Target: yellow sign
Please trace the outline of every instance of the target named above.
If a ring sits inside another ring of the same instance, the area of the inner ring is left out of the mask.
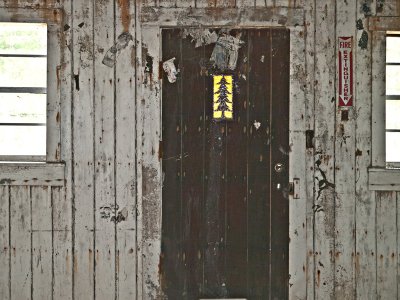
[[[216,120],[229,120],[233,119],[233,75],[214,75],[213,78],[213,118]]]

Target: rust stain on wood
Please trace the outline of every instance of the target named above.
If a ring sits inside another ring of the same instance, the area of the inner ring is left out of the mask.
[[[118,4],[120,8],[121,12],[121,19],[123,27],[125,32],[129,32],[130,23],[131,21],[130,10],[130,4],[129,0],[118,0]]]

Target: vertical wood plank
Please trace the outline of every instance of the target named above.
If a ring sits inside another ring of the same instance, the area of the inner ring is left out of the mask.
[[[400,15],[400,5],[399,1],[395,0],[376,0],[376,14],[379,16],[396,16]]]
[[[372,165],[384,167],[386,162],[385,146],[386,140],[384,132],[385,132],[385,123],[381,121],[385,119],[385,102],[386,89],[385,85],[386,71],[386,41],[385,32],[375,31],[371,33],[372,37],[372,107],[371,111],[372,115],[371,119],[372,121],[372,131],[371,135],[372,141]]]
[[[300,194],[295,198],[289,197],[289,235],[290,239],[289,250],[289,299],[307,299],[307,279],[306,275],[307,261],[307,231],[306,224],[307,210],[306,159],[306,138],[305,134],[306,126],[306,103],[305,90],[306,80],[305,76],[306,72],[306,63],[304,59],[305,49],[304,28],[299,29],[291,30],[290,35],[290,42],[291,46],[290,51],[290,119],[289,123],[290,129],[289,156],[289,180],[291,181],[295,178],[300,178]]]
[[[60,84],[61,90],[60,94],[61,108],[61,160],[65,162],[65,188],[52,188],[53,230],[53,299],[72,299],[73,295],[73,266],[72,243],[72,217],[73,191],[73,175],[72,147],[73,143],[72,126],[72,121],[74,117],[72,114],[73,83],[72,82],[74,64],[73,66],[72,53],[68,47],[73,47],[73,0],[64,0],[63,4],[64,14],[63,23],[61,27],[63,29],[61,41],[61,69]]]
[[[335,97],[335,60],[336,56],[335,47],[335,25],[335,8],[336,2],[331,0],[325,0],[323,1],[316,1],[315,14],[315,50],[314,54],[315,72],[315,156],[315,188],[316,194],[313,207],[314,215],[314,237],[315,269],[316,274],[315,283],[315,293],[314,297],[318,299],[331,299],[334,295],[334,278],[335,273],[334,268],[334,205],[335,201],[334,178],[334,148],[335,126],[334,119],[336,106],[334,101]]]
[[[237,0],[236,3],[236,7],[241,8],[250,7],[254,7],[256,2],[256,0]]]
[[[74,168],[73,175],[73,218],[74,222],[73,249],[73,299],[94,299],[94,232],[95,228],[94,220],[94,133],[93,76],[94,72],[93,63],[94,56],[93,25],[93,7],[91,2],[83,1],[73,1],[73,75],[74,79],[72,112],[73,116],[73,141],[73,164]]]
[[[208,7],[215,7],[216,1],[217,0],[195,0],[195,4],[197,8]]]
[[[271,31],[271,87],[270,122],[271,140],[270,169],[271,175],[270,210],[271,222],[270,220],[271,239],[270,248],[272,248],[270,277],[271,287],[270,298],[284,299],[288,298],[288,282],[289,278],[288,271],[289,241],[289,198],[288,193],[289,171],[289,155],[290,151],[289,140],[289,104],[290,60],[290,37],[288,29],[275,29]],[[277,172],[275,168],[276,164],[283,164],[283,171]]]
[[[158,156],[161,135],[160,120],[160,108],[161,102],[160,96],[159,67],[158,63],[160,60],[160,34],[158,28],[147,28],[141,31],[141,45],[140,60],[142,60],[138,77],[141,81],[140,107],[138,109],[139,118],[137,122],[142,124],[138,129],[141,140],[137,143],[142,146],[136,150],[141,152],[139,169],[140,175],[141,191],[138,190],[138,218],[138,222],[142,226],[138,232],[140,236],[141,262],[143,269],[142,277],[143,299],[153,299],[161,296],[159,273],[154,271],[158,269],[161,251],[161,184],[162,180],[161,167]]]
[[[356,73],[355,95],[357,111],[356,126],[356,150],[355,154],[356,164],[356,176],[355,181],[356,203],[355,210],[356,232],[355,274],[356,294],[356,299],[372,299],[376,297],[376,264],[376,235],[375,212],[376,204],[372,196],[373,192],[368,191],[368,168],[371,164],[371,105],[372,73],[372,48],[371,37],[372,33],[369,33],[369,41],[365,50],[355,46],[356,55],[355,59]],[[367,15],[362,12],[366,1],[357,1],[357,22],[361,22],[365,28],[367,24]],[[355,44],[356,46],[364,31],[359,29],[356,35]],[[375,14],[375,0],[370,5],[372,14]]]
[[[178,91],[181,91],[183,78],[174,83],[170,83],[167,78],[167,74],[163,72],[162,81],[162,91],[164,100],[162,103],[162,138],[163,142],[162,157],[162,165],[164,177],[162,196],[163,201],[162,206],[162,214],[163,212],[162,225],[163,232],[162,241],[162,270],[161,274],[162,278],[162,287],[169,298],[178,298],[182,297],[181,291],[183,290],[183,267],[182,252],[181,195],[181,164],[182,160],[181,121],[181,96]],[[174,57],[176,58],[174,62],[176,66],[181,66],[181,46],[180,37],[181,33],[180,29],[174,29],[168,30],[166,29],[162,31],[162,61],[166,61]],[[169,201],[166,199],[174,199]]]
[[[3,272],[0,272],[0,294],[3,299],[6,300],[10,299],[10,260],[10,235],[9,237],[10,229],[9,219],[10,215],[9,206],[10,205],[9,200],[9,186],[0,186],[0,268]]]
[[[236,3],[236,1],[234,0],[215,0],[215,7],[235,7]]]
[[[355,287],[354,259],[355,257],[355,188],[355,120],[357,117],[354,113],[354,108],[357,104],[357,99],[353,99],[354,107],[346,109],[336,108],[335,137],[335,173],[334,171],[336,192],[335,203],[335,257],[335,297],[342,299],[349,299],[354,297]],[[336,2],[336,37],[334,46],[336,50],[335,57],[337,57],[338,48],[337,43],[339,37],[350,36],[354,37],[355,33],[354,28],[356,13],[356,2],[347,4],[340,2]],[[338,97],[339,86],[337,78],[336,94],[336,106],[339,100]],[[339,69],[338,67],[336,73],[339,79]],[[353,49],[353,62],[355,58],[354,55],[355,46]],[[343,117],[346,112],[348,117]],[[355,87],[352,92],[354,96]]]
[[[376,192],[376,212],[377,252],[377,299],[397,299],[397,236],[397,205],[396,192]]]
[[[317,194],[315,192],[315,162],[314,155],[315,142],[314,138],[315,130],[315,117],[314,113],[315,109],[315,68],[315,54],[316,48],[315,41],[316,37],[314,32],[315,26],[315,21],[314,17],[315,9],[315,1],[307,1],[305,7],[305,25],[304,29],[305,51],[305,71],[304,78],[305,82],[303,86],[305,94],[305,131],[306,140],[305,151],[305,175],[304,179],[306,198],[306,231],[307,253],[307,263],[305,267],[306,277],[306,285],[307,299],[314,299],[315,283],[316,283],[314,259],[315,255],[314,246],[314,198]]]
[[[248,122],[247,113],[248,93],[249,95],[247,78],[249,78],[249,53],[248,30],[240,30],[241,35],[240,38],[244,43],[240,49],[237,63],[235,80],[239,90],[234,89],[233,98],[234,105],[233,108],[234,118],[233,122],[226,122],[227,127],[226,136],[226,190],[227,196],[226,219],[226,248],[225,252],[226,268],[226,284],[228,292],[228,297],[246,297],[248,268],[247,270],[247,242],[248,238],[247,225],[248,220],[247,209],[247,136]]]
[[[115,221],[112,217],[118,215],[118,208],[116,204],[114,184],[115,184],[115,138],[114,134],[115,116],[114,108],[115,102],[114,86],[115,82],[114,73],[114,67],[106,66],[103,62],[104,53],[113,45],[118,42],[115,37],[114,6],[114,2],[109,0],[94,3],[94,21],[93,25],[94,33],[93,37],[94,49],[94,105],[93,109],[95,126],[94,131],[95,171],[95,245],[95,295],[96,299],[115,299]]]
[[[14,186],[10,188],[10,222],[11,232],[10,237],[11,243],[11,262],[11,298],[23,300],[26,299],[31,299],[32,293],[31,246],[31,203],[30,186]]]
[[[137,291],[136,280],[137,269],[136,260],[137,251],[136,242],[136,185],[135,168],[136,164],[135,155],[136,106],[135,83],[136,70],[135,45],[135,5],[126,0],[124,1],[119,1],[116,10],[115,30],[118,35],[124,32],[129,32],[133,39],[126,48],[122,50],[117,59],[115,66],[116,77],[115,86],[115,110],[116,118],[115,137],[116,149],[115,184],[117,204],[119,207],[121,215],[125,218],[117,222],[116,241],[116,274],[117,285],[116,298],[122,300],[135,299],[136,289]]]
[[[65,188],[61,187],[54,187],[52,190],[52,204],[53,226],[53,277],[53,299],[72,299],[72,236],[71,227],[72,217],[71,204],[66,197]]]
[[[249,34],[248,56],[250,71],[248,79],[249,96],[247,104],[248,108],[247,130],[248,134],[247,151],[248,166],[247,171],[248,188],[247,192],[248,210],[247,220],[248,234],[247,244],[248,250],[248,297],[263,299],[269,297],[271,287],[270,274],[271,254],[270,250],[271,212],[270,185],[271,175],[269,171],[271,166],[270,158],[271,152],[271,113],[270,108],[271,92],[265,95],[265,86],[271,91],[272,87],[271,82],[272,67],[271,30],[252,30]],[[255,121],[261,123],[259,129],[254,125]],[[263,54],[265,63],[260,62]]]
[[[202,288],[203,268],[202,246],[203,215],[202,209],[203,203],[203,164],[204,150],[201,144],[204,134],[204,125],[203,121],[205,94],[202,75],[201,75],[199,63],[203,59],[204,51],[203,47],[195,48],[193,44],[189,38],[182,39],[179,37],[182,42],[182,53],[180,63],[182,88],[180,93],[182,112],[181,116],[182,120],[182,150],[181,154],[182,170],[182,200],[181,204],[182,212],[181,216],[183,257],[183,295],[188,299],[198,299]],[[165,215],[164,218],[171,218],[173,215]],[[163,84],[170,84],[164,80]],[[168,201],[167,197],[164,201]]]
[[[52,218],[51,187],[31,187],[32,215],[32,278],[33,286],[32,299],[52,299],[52,284],[53,279],[52,275],[53,271],[52,246]]]

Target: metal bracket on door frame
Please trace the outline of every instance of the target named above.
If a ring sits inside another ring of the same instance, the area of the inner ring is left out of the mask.
[[[298,178],[293,178],[293,182],[289,182],[289,194],[293,196],[293,199],[300,199],[300,179]]]

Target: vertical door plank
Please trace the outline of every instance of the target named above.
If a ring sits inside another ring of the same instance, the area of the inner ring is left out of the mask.
[[[371,66],[372,54],[371,32],[367,49],[356,48],[355,66],[359,66],[355,70],[356,88],[355,95],[357,111],[356,126],[356,150],[355,154],[356,162],[356,179],[355,183],[356,201],[355,211],[356,229],[355,280],[357,299],[373,299],[376,295],[376,253],[376,235],[375,212],[376,204],[373,197],[374,193],[368,190],[368,168],[371,164],[371,106],[372,70]],[[357,1],[357,20],[361,20],[365,29],[368,21],[368,16],[363,13],[362,9],[365,5],[365,1]],[[356,46],[364,31],[359,29],[355,36],[355,44]],[[375,13],[374,4],[374,0],[371,4],[371,14]]]
[[[10,227],[9,220],[10,214],[9,207],[10,203],[9,192],[9,186],[0,186],[0,269],[2,270],[0,273],[0,294],[4,300],[10,299],[10,282],[9,278],[10,272],[10,254],[11,254],[9,234]]]
[[[142,251],[142,264],[144,272],[143,277],[145,281],[143,285],[143,295],[151,299],[160,297],[160,277],[158,273],[153,271],[158,269],[160,260],[161,240],[161,205],[160,200],[161,191],[162,177],[158,154],[161,139],[160,114],[161,105],[159,73],[160,49],[160,33],[158,28],[151,28],[141,29],[141,53],[142,65],[140,69],[141,72],[138,78],[143,81],[140,99],[139,118],[138,123],[142,123],[142,127],[138,128],[141,141],[138,141],[139,146],[138,151],[141,151],[141,159],[138,166],[141,178],[141,190],[142,194],[138,203],[139,217],[138,223],[143,225],[139,232],[141,245],[139,245]]]
[[[270,207],[271,211],[271,249],[272,247],[270,279],[271,285],[271,298],[286,299],[288,296],[288,281],[289,277],[288,270],[289,240],[288,232],[289,228],[288,218],[289,212],[289,197],[288,193],[289,189],[288,185],[289,179],[289,126],[289,62],[290,42],[289,30],[273,29],[271,39],[271,96],[270,112],[271,132],[271,159],[270,163],[271,177]],[[275,164],[283,164],[283,171],[277,171]]]
[[[94,133],[95,161],[95,253],[95,294],[97,299],[113,299],[115,295],[115,222],[114,218],[118,213],[115,196],[115,133],[114,129],[115,121],[115,114],[114,110],[115,100],[115,89],[114,67],[103,64],[103,57],[107,55],[108,49],[118,42],[115,37],[114,18],[114,2],[109,0],[94,3],[94,59],[94,120],[95,124]]]
[[[162,197],[163,200],[162,207],[163,216],[162,221],[162,256],[163,260],[162,275],[162,286],[168,297],[177,299],[182,297],[181,292],[183,288],[183,273],[182,242],[180,237],[182,236],[181,207],[181,146],[181,98],[182,78],[178,79],[176,83],[170,83],[164,71],[162,77],[163,82],[162,91],[164,100],[162,103],[162,137],[163,142],[162,153],[162,166],[164,175]],[[176,58],[174,62],[176,66],[181,66],[181,53],[180,30],[176,29],[166,30],[162,30],[162,61],[166,61],[174,57]],[[179,237],[177,241],[174,237]]]
[[[205,120],[206,124],[205,143],[205,158],[204,171],[205,175],[204,198],[204,224],[205,243],[204,266],[204,292],[207,297],[225,297],[227,293],[226,288],[226,279],[224,255],[225,251],[225,234],[226,186],[226,126],[224,121],[220,122],[213,121],[212,106],[206,104],[213,96],[213,80],[212,76],[208,76],[206,84],[205,105]],[[209,45],[205,47],[205,59],[208,61],[211,55],[214,45]]]
[[[119,1],[115,12],[116,16],[115,25],[117,36],[125,32],[131,33],[133,40],[129,42],[128,46],[120,52],[115,65],[116,79],[115,83],[116,87],[115,105],[116,123],[115,133],[116,137],[116,158],[115,181],[116,197],[120,212],[121,217],[117,223],[116,249],[116,266],[117,286],[116,297],[121,300],[134,299],[137,288],[136,285],[136,275],[137,271],[136,258],[136,209],[135,145],[136,117],[135,112],[136,108],[135,87],[136,66],[135,51],[135,34],[134,21],[136,8],[134,4],[126,0],[124,1]]]
[[[247,117],[248,97],[248,87],[247,78],[249,78],[249,53],[248,30],[241,30],[241,39],[244,43],[239,51],[238,61],[234,79],[237,83],[237,87],[234,91],[233,97],[234,107],[234,120],[227,122],[227,130],[226,134],[227,152],[226,164],[227,176],[227,203],[226,212],[227,216],[226,225],[226,249],[225,253],[226,257],[226,284],[228,292],[228,297],[235,298],[246,297],[247,283],[247,219],[247,140],[248,119]]]
[[[53,266],[54,270],[53,289],[53,299],[72,299],[72,235],[71,226],[72,218],[71,203],[67,201],[65,189],[64,187],[54,187],[52,190],[52,204],[53,226]]]
[[[307,299],[307,279],[306,275],[307,259],[307,231],[306,227],[307,207],[307,183],[306,161],[308,153],[305,151],[306,147],[306,138],[305,134],[306,126],[306,114],[305,79],[306,63],[304,59],[305,48],[304,29],[305,28],[290,30],[290,76],[291,80],[290,85],[290,97],[289,124],[290,128],[289,153],[289,179],[291,182],[295,178],[300,178],[299,194],[289,198],[289,236],[290,240],[289,255],[289,268],[290,272],[289,287],[289,298],[298,299]]]
[[[32,215],[32,264],[33,290],[32,299],[52,299],[52,280],[53,267],[52,260],[52,214],[51,187],[31,187]]]
[[[315,82],[317,82],[315,89],[315,123],[315,189],[316,193],[313,206],[314,214],[314,236],[315,270],[316,274],[315,279],[315,297],[319,299],[329,299],[333,297],[334,293],[334,227],[335,223],[334,218],[334,205],[335,201],[334,178],[334,140],[335,134],[334,119],[336,107],[335,102],[335,62],[336,64],[335,39],[331,38],[335,35],[335,1],[329,0],[325,0],[316,2],[315,35],[315,51],[314,55],[315,63]]]
[[[377,299],[397,299],[397,241],[396,243],[397,235],[397,205],[396,192],[376,192],[376,221],[377,243]]]
[[[30,186],[12,186],[10,189],[10,222],[11,232],[10,237],[11,243],[11,298],[23,300],[26,299],[31,299],[32,286],[31,259],[31,203]]]
[[[204,102],[205,98],[204,83],[204,79],[201,74],[199,63],[202,59],[204,54],[204,47],[196,48],[189,37],[182,40],[180,64],[182,85],[180,94],[182,111],[182,150],[181,154],[182,168],[182,195],[181,206],[182,210],[181,215],[182,237],[183,245],[182,243],[183,280],[183,292],[186,299],[198,299],[200,295],[200,291],[202,287],[203,271],[202,243],[203,217],[202,211],[203,201],[203,163],[204,151],[203,147],[204,127]],[[163,84],[168,85],[169,83],[164,81]],[[172,216],[164,216],[168,218]]]
[[[248,254],[248,297],[266,299],[270,292],[270,220],[270,204],[269,200],[270,190],[270,178],[271,130],[271,113],[270,108],[271,94],[265,91],[271,91],[271,35],[270,30],[250,30],[248,40],[248,56],[250,71],[247,81],[249,92],[247,128],[248,137],[247,150],[248,169],[247,174],[248,185],[247,196],[247,228],[248,236],[247,240]]]
[[[354,186],[356,181],[355,174],[355,120],[354,107],[346,109],[336,108],[335,137],[335,186],[336,190],[335,211],[335,297],[342,299],[354,297],[355,284],[354,280],[355,236],[355,190]],[[355,32],[352,25],[356,23],[356,2],[349,4],[337,2],[336,7],[337,16],[336,19],[336,49],[335,58],[339,49],[337,45],[339,37],[348,36],[354,36]],[[336,101],[336,105],[338,105],[339,83],[337,78]],[[357,99],[353,99],[353,105],[358,107]],[[347,118],[342,116],[345,113],[349,114]],[[339,76],[339,68],[337,67],[337,76]]]
[[[93,66],[94,53],[93,28],[93,7],[91,2],[83,1],[73,1],[73,55],[74,59],[73,66],[74,77],[73,96],[73,107],[72,111],[73,117],[73,163],[74,167],[73,176],[74,189],[73,206],[74,230],[73,243],[74,254],[73,262],[74,282],[74,299],[83,299],[94,298],[94,232],[95,228],[94,223],[94,127],[93,113],[94,111],[93,78],[94,71]]]

